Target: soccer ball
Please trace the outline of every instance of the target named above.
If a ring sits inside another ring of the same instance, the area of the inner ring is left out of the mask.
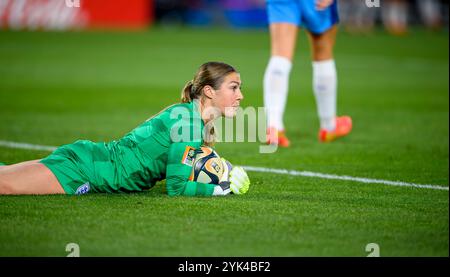
[[[190,179],[193,181],[209,184],[219,184],[221,180],[227,179],[229,172],[231,169],[231,165],[229,162],[222,160],[215,150],[210,147],[206,146],[202,146],[201,148],[196,150],[196,154]]]

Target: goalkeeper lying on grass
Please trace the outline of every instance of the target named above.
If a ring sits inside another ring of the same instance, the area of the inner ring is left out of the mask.
[[[166,179],[167,193],[171,196],[179,195],[192,196],[199,195],[203,196],[235,194],[242,194],[247,192],[250,182],[246,173],[241,167],[233,167],[229,174],[233,178],[225,178],[218,185],[201,183],[188,180],[192,170],[192,156],[186,155],[192,148],[196,149],[204,144],[208,145],[208,140],[201,135],[207,133],[213,137],[213,128],[204,133],[204,128],[211,126],[214,118],[222,116],[234,118],[238,106],[243,97],[240,88],[240,75],[232,66],[217,62],[208,62],[201,66],[193,79],[187,83],[182,93],[182,103],[170,106],[148,120],[117,141],[96,143],[85,140],[79,140],[72,144],[64,145],[42,160],[29,161],[7,166],[0,166],[0,194],[83,194],[89,192],[102,192],[106,193],[143,191],[152,187],[157,181]]]

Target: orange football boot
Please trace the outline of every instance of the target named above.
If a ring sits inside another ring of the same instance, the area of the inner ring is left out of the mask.
[[[336,125],[335,130],[331,131],[329,131],[325,129],[320,129],[319,132],[319,141],[324,142],[329,142],[333,141],[338,138],[341,137],[348,135],[351,132],[352,128],[352,121],[351,117],[347,116],[339,116],[341,117],[336,117]]]
[[[275,144],[281,147],[285,147],[283,148],[289,147],[290,143],[290,142],[286,135],[285,134],[284,130],[282,131],[280,131],[273,127],[271,127],[267,129],[267,144]]]

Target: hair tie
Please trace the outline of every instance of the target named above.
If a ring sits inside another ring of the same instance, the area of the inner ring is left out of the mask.
[[[191,85],[190,94],[193,95],[194,95],[195,91],[194,86],[194,80],[192,80],[190,81]]]

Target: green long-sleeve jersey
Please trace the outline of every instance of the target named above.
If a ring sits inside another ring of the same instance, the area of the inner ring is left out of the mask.
[[[167,193],[172,196],[177,195],[193,196],[197,195],[208,196],[213,194],[215,185],[196,182],[188,180],[191,174],[194,157],[192,150],[200,147],[203,142],[203,130],[204,124],[198,111],[198,107],[194,102],[171,105],[136,128],[119,140],[111,142],[106,145],[112,155],[116,169],[118,189],[135,190],[139,191],[152,187],[157,181],[166,179]]]
[[[95,143],[87,140],[79,140],[74,143],[61,146],[45,159],[41,160],[57,177],[67,194],[79,194],[87,191],[100,192],[125,192],[142,191],[153,187],[157,181],[166,179],[167,193],[171,196],[179,195],[192,196],[198,195],[205,196],[213,195],[215,185],[189,181],[195,156],[195,152],[203,143],[203,131],[204,125],[195,102],[172,105],[165,109],[142,124],[117,141]]]

